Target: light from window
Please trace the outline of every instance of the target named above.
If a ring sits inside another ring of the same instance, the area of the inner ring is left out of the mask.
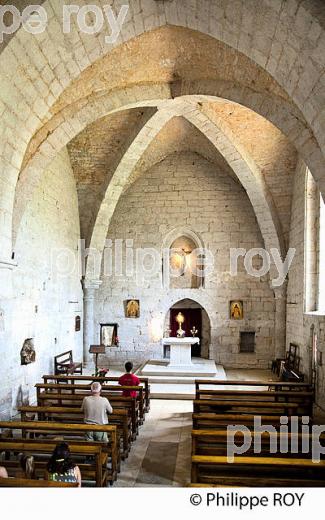
[[[325,205],[322,197],[320,194],[320,207],[319,230],[319,254],[318,259],[319,263],[318,270],[319,274],[318,293],[318,309],[323,312],[325,309]]]

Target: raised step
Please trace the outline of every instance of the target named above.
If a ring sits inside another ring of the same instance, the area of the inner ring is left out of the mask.
[[[168,360],[151,360],[144,364],[136,373],[139,376],[143,376],[148,377],[151,388],[151,397],[163,399],[193,399],[195,395],[195,379],[207,379],[226,380],[226,375],[222,365],[216,365],[214,361],[198,358],[193,358],[191,366],[175,368],[176,367],[168,367]]]

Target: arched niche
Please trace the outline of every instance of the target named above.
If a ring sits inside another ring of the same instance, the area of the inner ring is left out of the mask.
[[[199,347],[195,345],[192,348],[192,357],[199,357],[207,359],[209,358],[209,354],[211,341],[211,325],[209,315],[203,306],[195,300],[188,298],[184,298],[174,303],[168,310],[165,317],[164,326],[164,331],[171,330],[171,336],[176,335],[172,333],[178,326],[177,322],[173,328],[173,318],[178,312],[182,312],[185,316],[185,320],[182,327],[186,332],[186,336],[191,336],[190,330],[194,325],[198,331],[197,335],[200,339],[200,343]]]
[[[163,287],[167,289],[199,289],[204,287],[204,271],[205,253],[203,241],[195,232],[188,228],[183,227],[179,227],[168,233],[164,240],[162,251],[162,275]]]

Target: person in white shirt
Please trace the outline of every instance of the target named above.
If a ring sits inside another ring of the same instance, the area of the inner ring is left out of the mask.
[[[98,382],[93,382],[91,386],[91,395],[84,398],[81,409],[84,414],[84,422],[87,424],[96,424],[100,425],[104,424],[108,424],[108,418],[107,414],[111,414],[113,410],[107,398],[105,398],[100,395],[101,389],[101,384]],[[96,441],[107,442],[108,440],[106,432],[92,432],[90,431],[86,433],[86,439],[90,441]]]

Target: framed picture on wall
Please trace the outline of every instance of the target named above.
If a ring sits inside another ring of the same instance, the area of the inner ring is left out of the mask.
[[[106,347],[117,346],[118,342],[117,327],[118,327],[117,323],[108,323],[106,324],[100,324],[100,343]]]
[[[234,300],[236,301],[230,301],[230,319],[237,320],[242,320],[243,318],[243,301],[239,300]]]
[[[140,317],[140,304],[139,300],[133,299],[129,300],[126,300],[125,305],[125,316],[128,318],[136,318]]]

